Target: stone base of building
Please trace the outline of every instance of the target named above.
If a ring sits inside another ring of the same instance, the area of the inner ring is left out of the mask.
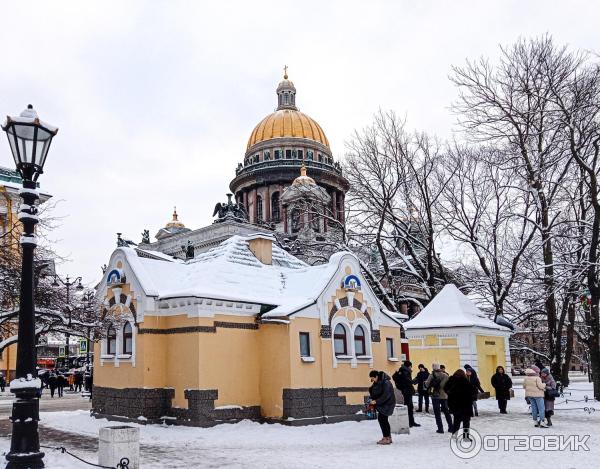
[[[366,392],[366,388],[330,388],[284,389],[283,394],[284,413],[281,419],[261,417],[260,406],[250,406],[246,407],[230,406],[216,409],[214,403],[218,398],[218,390],[185,390],[184,395],[188,402],[188,409],[171,407],[171,402],[174,396],[174,388],[157,388],[153,389],[135,388],[118,389],[94,386],[92,396],[92,415],[98,418],[106,418],[113,421],[145,423],[163,423],[177,425],[208,427],[221,423],[231,423],[246,419],[262,422],[283,424],[295,426],[348,421],[359,421],[365,419],[364,406],[347,404],[344,396],[339,396],[340,392]]]

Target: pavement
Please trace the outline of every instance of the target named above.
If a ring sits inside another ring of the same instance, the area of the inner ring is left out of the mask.
[[[63,411],[89,409],[91,408],[91,400],[87,397],[82,397],[80,393],[65,392],[62,398],[55,397],[51,398],[47,389],[45,389],[40,400],[40,411],[45,411],[49,412],[56,411]],[[0,421],[7,420],[11,413],[12,409],[12,403],[14,395],[8,390],[3,393],[0,392]]]

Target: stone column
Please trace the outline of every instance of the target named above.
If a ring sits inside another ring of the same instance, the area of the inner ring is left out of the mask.
[[[265,190],[264,215],[264,219],[267,223],[271,221],[271,209],[270,190],[270,186],[267,186]]]
[[[253,192],[254,199],[253,214],[253,218],[252,223],[254,223],[256,224],[258,220],[258,206],[257,201],[258,191],[256,187]]]
[[[343,224],[345,221],[345,194],[342,192],[340,192],[340,214],[339,218],[341,223]]]
[[[337,192],[338,191],[334,190],[331,195],[332,197],[332,214],[334,219],[336,220],[338,219],[337,208]]]
[[[284,228],[284,233],[287,234],[288,234],[288,223],[287,210],[287,206],[283,206],[282,209],[283,213],[280,215],[283,216]]]

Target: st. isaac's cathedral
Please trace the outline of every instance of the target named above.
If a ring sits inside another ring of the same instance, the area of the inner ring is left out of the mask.
[[[273,234],[282,246],[298,238],[320,240],[334,235],[337,228],[344,223],[344,200],[349,184],[338,161],[334,160],[325,132],[315,120],[298,109],[295,84],[288,78],[286,66],[286,73],[276,89],[277,107],[257,124],[250,134],[243,159],[235,170],[235,176],[229,185],[230,192],[228,202],[216,204],[213,216],[217,217],[213,225],[194,230],[185,227],[175,210],[173,218],[155,234],[156,242],[150,242],[149,233],[145,232],[140,247],[183,258],[204,252],[232,235],[242,235],[259,232]]]

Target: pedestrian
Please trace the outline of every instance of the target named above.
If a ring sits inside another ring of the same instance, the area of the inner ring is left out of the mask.
[[[504,369],[501,365],[496,368],[496,373],[492,376],[491,381],[492,386],[494,387],[499,409],[501,414],[507,414],[507,401],[510,400],[510,390],[512,387],[512,381],[510,377],[506,374]]]
[[[448,374],[446,370],[446,368],[444,364],[440,364],[440,369],[441,371],[446,373],[447,374]]]
[[[526,399],[528,399],[530,404],[532,417],[535,423],[535,427],[540,427],[545,428],[546,426],[543,421],[545,417],[544,392],[546,388],[539,375],[539,370],[535,364],[526,369],[526,375],[523,382],[523,387],[525,390]]]
[[[6,383],[6,379],[3,373],[1,371],[0,373],[0,388],[1,392],[5,392]]]
[[[444,433],[441,415],[443,413],[448,426],[448,432],[451,432],[452,422],[447,402],[448,396],[444,389],[445,386],[449,378],[448,374],[440,369],[440,365],[433,363],[432,366],[432,371],[425,383],[425,387],[431,396],[433,410],[437,427],[437,433]]]
[[[430,398],[429,393],[425,388],[424,384],[430,375],[429,371],[427,369],[423,364],[419,364],[418,367],[419,371],[413,383],[413,384],[417,384],[418,402],[418,407],[417,412],[422,412],[423,406],[423,399],[425,402],[425,412],[428,413],[429,409]]]
[[[55,391],[57,387],[57,376],[54,371],[54,370],[50,371],[50,372],[48,376],[48,380],[47,380],[50,391],[51,398],[55,397],[54,396]]]
[[[82,392],[83,382],[83,374],[80,370],[76,370],[74,373],[74,388],[75,392]]]
[[[481,386],[480,381],[475,370],[468,364],[464,365],[466,375],[473,388],[472,393],[473,391],[473,406],[474,416],[478,416],[477,400],[479,392],[484,392]]]
[[[69,387],[70,392],[71,391],[74,391],[74,380],[75,378],[74,369],[71,369],[68,373],[66,377],[66,381]]]
[[[412,376],[412,364],[409,360],[405,360],[399,370],[394,373],[392,377],[396,386],[403,396],[404,403],[407,407],[407,411],[409,420],[409,427],[420,427],[420,425],[415,422],[413,411],[414,407],[413,402],[413,396],[415,393]]]
[[[449,410],[453,417],[452,426],[450,430],[454,436],[458,433],[462,422],[464,440],[470,440],[469,434],[470,420],[473,415],[473,408],[472,404],[473,400],[473,387],[469,381],[464,370],[458,369],[447,381],[444,387],[445,392],[447,393]]]
[[[61,398],[63,397],[63,392],[64,388],[67,384],[67,381],[64,375],[65,374],[63,374],[59,372],[57,376],[57,385],[58,397]]]
[[[556,394],[557,385],[555,380],[552,375],[549,368],[547,366],[541,370],[541,379],[545,386],[544,397],[544,412],[547,426],[553,426],[551,418],[554,413],[554,406]]]
[[[377,444],[384,445],[388,445],[392,443],[391,432],[390,425],[388,419],[393,413],[395,409],[396,402],[394,390],[389,376],[382,371],[372,370],[369,375],[372,384],[369,389],[369,393],[371,401],[370,403],[375,406],[378,414],[377,418],[383,435],[382,439],[377,442]]]

